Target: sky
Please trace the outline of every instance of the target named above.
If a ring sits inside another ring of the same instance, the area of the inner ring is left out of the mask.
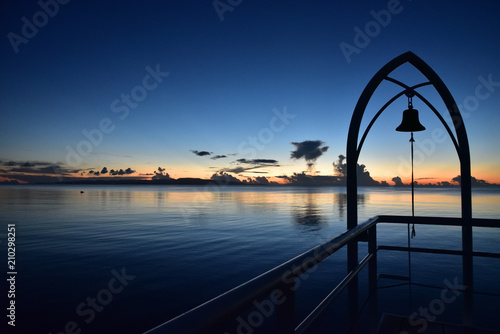
[[[497,127],[500,122],[500,3],[496,1],[454,2],[422,0],[358,1],[261,1],[257,0],[143,1],[78,1],[58,0],[25,1],[3,0],[0,5],[1,44],[0,137],[0,181],[13,180],[31,182],[79,177],[125,177],[148,178],[156,176],[209,178],[216,174],[227,174],[239,179],[284,180],[276,177],[303,173],[320,176],[335,175],[333,162],[346,153],[347,134],[351,117],[358,98],[371,77],[385,64],[402,53],[412,51],[430,65],[446,84],[461,109],[470,142],[473,177],[500,184],[500,132]],[[369,133],[359,159],[375,180],[409,179],[409,134],[395,131],[408,104],[404,96],[384,111]],[[413,103],[426,130],[415,134],[415,179],[420,183],[448,181],[459,174],[459,160],[452,144],[434,113],[415,97]],[[396,85],[384,81],[370,101],[361,125],[365,127],[385,102],[400,91]],[[395,71],[393,77],[408,84],[427,81],[420,73],[407,65]],[[440,112],[451,126],[449,114],[431,86],[419,90]]]

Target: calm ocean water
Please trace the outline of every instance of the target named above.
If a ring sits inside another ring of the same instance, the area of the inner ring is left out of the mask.
[[[107,333],[141,333],[265,271],[346,230],[346,189],[339,187],[330,188],[237,186],[225,187],[173,186],[127,186],[56,185],[50,186],[0,186],[0,242],[5,262],[7,257],[7,224],[16,224],[16,331],[6,325],[7,319],[3,315],[2,327],[13,333]],[[303,316],[333,288],[345,274],[345,251],[340,251],[318,266],[318,270],[305,281],[297,292],[297,315]],[[497,294],[493,297],[478,294],[476,298],[483,308],[475,315],[482,325],[499,329],[500,259],[477,259],[474,266],[477,291]],[[360,188],[358,202],[360,222],[379,214],[411,215],[411,206],[409,188]],[[411,256],[413,280],[423,284],[442,286],[445,279],[461,281],[461,257],[415,254]],[[415,215],[460,217],[460,191],[455,188],[416,188]],[[460,249],[460,228],[418,226],[411,246]],[[384,303],[390,311],[410,314],[439,296],[440,290],[428,289],[411,299],[404,290],[383,290]],[[473,189],[473,216],[480,218],[500,218],[500,187]],[[407,254],[380,251],[379,256],[379,271],[399,275],[408,273]],[[405,246],[407,241],[407,225],[385,225],[378,227],[378,244]],[[474,250],[500,252],[500,230],[475,228]],[[459,297],[456,302],[448,304],[437,320],[452,321],[462,311]],[[344,295],[328,311],[331,319],[342,317],[346,307]],[[2,306],[6,308],[8,287],[2,279]]]

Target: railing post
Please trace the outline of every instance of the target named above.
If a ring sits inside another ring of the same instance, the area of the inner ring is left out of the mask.
[[[351,281],[348,286],[348,303],[349,313],[350,329],[350,333],[357,333],[358,329],[357,323],[358,313],[358,278],[356,275]],[[348,273],[354,270],[357,266],[359,262],[358,257],[358,242],[356,239],[349,242],[347,246],[348,256]]]
[[[474,306],[473,265],[473,245],[471,220],[463,217],[462,236],[462,240],[463,256],[462,260],[463,270],[463,285],[465,286],[464,295],[464,317],[463,322],[465,326],[472,327],[474,324]]]
[[[368,253],[372,255],[369,265],[368,271],[369,279],[369,313],[370,311],[369,319],[370,333],[376,333],[377,329],[378,319],[378,303],[377,280],[377,242],[376,223],[372,228],[368,230]]]
[[[462,139],[460,142],[460,148],[459,152],[461,167],[461,180],[462,212],[462,240],[463,262],[463,278],[465,287],[464,296],[464,317],[463,322],[465,326],[473,327],[474,323],[474,300],[473,261],[473,239],[472,216],[471,172],[469,147],[466,133],[462,122],[457,130],[460,139],[459,129],[462,131]]]
[[[276,291],[284,293],[278,298],[281,302],[277,307],[276,313],[277,319],[277,333],[291,334],[295,333],[295,280],[294,278],[293,283],[289,284],[284,282],[278,286]]]

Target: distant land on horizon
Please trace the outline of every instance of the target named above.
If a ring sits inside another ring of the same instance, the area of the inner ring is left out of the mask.
[[[335,186],[346,187],[345,183],[340,183],[328,182],[328,180],[317,180],[313,177],[308,181],[292,183],[283,183],[271,182],[266,184],[260,183],[255,183],[243,181],[225,180],[219,180],[195,178],[162,179],[158,180],[127,178],[121,178],[117,177],[104,179],[100,178],[91,178],[70,180],[58,182],[20,183],[16,181],[8,181],[0,182],[0,185],[64,185],[72,184],[77,185],[195,185],[240,186],[254,185],[261,186],[285,187],[288,186],[316,186],[320,187],[331,186]],[[411,184],[400,184],[396,185],[385,183],[379,183],[377,184],[358,184],[358,186],[369,187],[409,187]],[[435,184],[420,184],[416,183],[415,187],[459,187],[460,184],[447,183]],[[473,182],[472,187],[500,186],[497,184]]]

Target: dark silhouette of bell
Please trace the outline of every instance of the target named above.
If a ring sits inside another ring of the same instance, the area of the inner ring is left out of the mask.
[[[419,121],[418,114],[418,110],[410,107],[409,109],[404,110],[401,124],[396,128],[396,131],[403,132],[415,132],[422,131],[426,129]]]

